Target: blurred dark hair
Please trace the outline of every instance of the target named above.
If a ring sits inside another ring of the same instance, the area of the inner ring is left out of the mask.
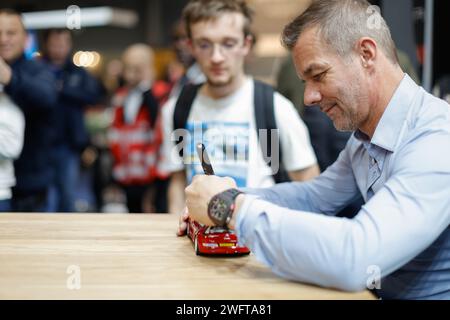
[[[47,43],[48,40],[51,35],[54,34],[68,33],[72,39],[73,36],[72,31],[66,28],[50,28],[52,29],[47,29],[43,32],[42,37],[44,44]]]
[[[14,9],[10,8],[0,8],[0,14],[15,15],[21,17],[21,13],[18,11]]]
[[[191,32],[191,25],[198,22],[212,20],[217,18],[224,13],[240,13],[245,17],[244,31],[244,36],[252,35],[251,29],[251,25],[253,17],[253,10],[248,6],[244,0],[191,0],[186,6],[183,11],[182,17],[186,24],[186,28],[189,39],[192,37]]]

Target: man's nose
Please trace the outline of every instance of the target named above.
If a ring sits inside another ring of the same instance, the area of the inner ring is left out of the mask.
[[[305,87],[304,100],[304,101],[305,106],[310,106],[319,104],[321,102],[322,98],[321,94],[317,86],[312,85],[307,83]]]
[[[214,44],[212,48],[212,53],[211,57],[212,61],[216,63],[220,62],[224,60],[224,54],[223,54],[221,46],[217,44]]]

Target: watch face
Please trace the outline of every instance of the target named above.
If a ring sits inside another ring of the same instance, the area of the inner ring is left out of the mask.
[[[221,222],[223,222],[224,217],[226,217],[229,208],[224,200],[219,198],[214,198],[216,199],[212,199],[212,202],[210,208],[211,218],[213,218]]]

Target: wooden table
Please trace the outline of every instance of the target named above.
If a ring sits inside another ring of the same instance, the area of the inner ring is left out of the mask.
[[[223,258],[195,256],[191,241],[186,237],[176,237],[175,232],[178,217],[171,215],[90,214],[0,214],[0,299],[210,299],[374,299],[369,292],[347,293],[284,280],[274,275],[269,269],[257,262],[253,256]]]

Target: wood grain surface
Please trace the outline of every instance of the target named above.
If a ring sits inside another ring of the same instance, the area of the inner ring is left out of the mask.
[[[285,280],[276,276],[267,268],[258,262],[253,255],[238,257],[200,257],[195,255],[190,238],[175,236],[177,217],[173,215],[144,214],[140,215],[122,214],[0,214],[0,299],[225,299],[374,299],[370,292],[347,293]]]

